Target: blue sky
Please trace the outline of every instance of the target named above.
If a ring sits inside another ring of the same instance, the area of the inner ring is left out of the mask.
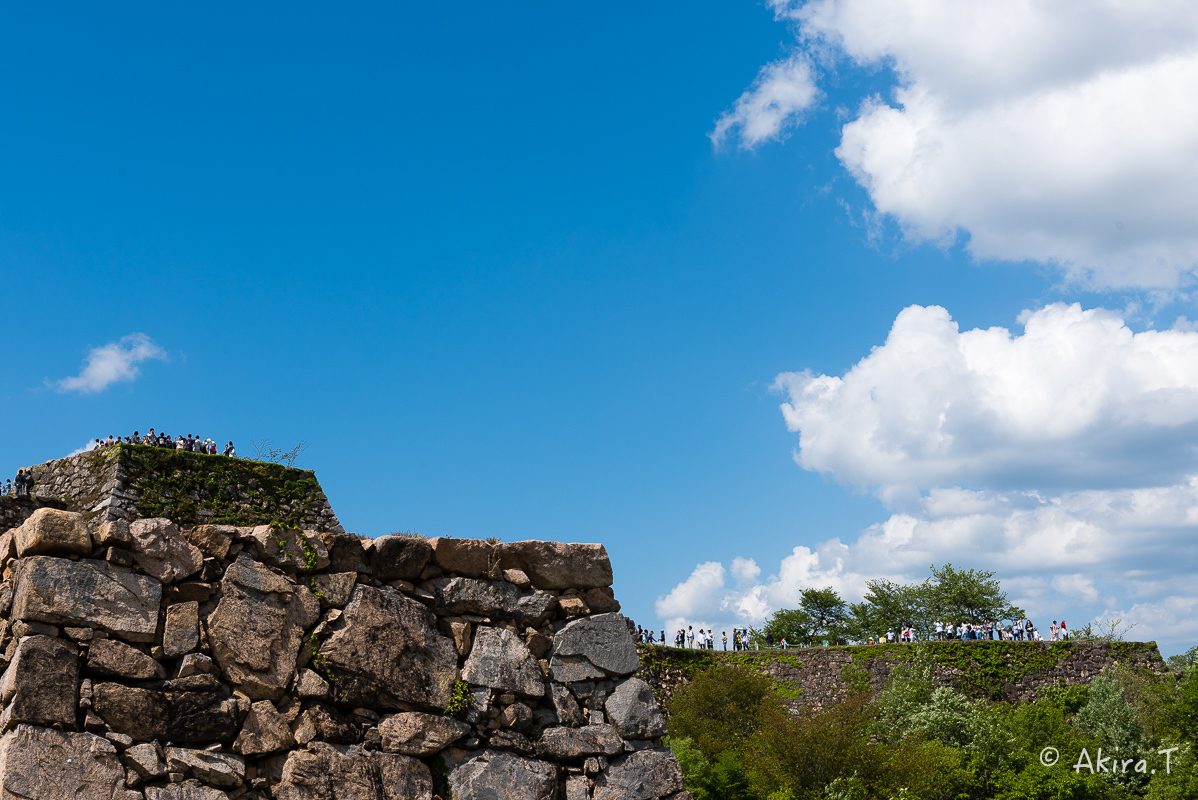
[[[1111,56],[1117,63],[1040,64],[1031,52],[1000,93],[953,60],[951,41],[938,64],[909,25],[878,23],[864,0],[807,3],[395,5],[263,4],[182,9],[143,4],[7,8],[1,13],[0,260],[7,276],[0,406],[10,422],[0,453],[9,470],[65,455],[95,436],[155,428],[234,440],[244,455],[255,437],[310,445],[301,464],[316,470],[345,526],[357,532],[602,541],[611,553],[626,614],[649,625],[753,623],[804,585],[832,583],[851,597],[869,576],[924,576],[926,547],[836,563],[832,539],[861,551],[883,526],[943,524],[932,557],[999,572],[1037,617],[1125,616],[1158,638],[1198,638],[1168,621],[1198,604],[1185,584],[1194,498],[1173,498],[1160,522],[1096,522],[1093,502],[1068,519],[1100,531],[1101,557],[1024,558],[1031,533],[989,550],[974,545],[989,530],[1058,530],[1043,518],[1012,519],[1031,497],[1060,510],[1090,493],[1184,487],[1195,469],[1193,420],[1173,407],[1143,425],[1119,424],[1160,385],[1111,378],[1111,403],[1089,428],[1050,438],[1069,465],[1042,454],[989,471],[996,442],[1029,454],[1019,421],[982,401],[959,375],[919,408],[975,403],[995,413],[962,425],[990,443],[952,454],[955,472],[912,449],[892,472],[870,472],[871,450],[836,437],[856,424],[847,400],[807,409],[802,375],[842,377],[882,345],[906,308],[942,306],[963,331],[1003,326],[1020,342],[1022,314],[1077,303],[1129,334],[1168,329],[1188,359],[1195,313],[1189,294],[1197,223],[1190,215],[1141,226],[1136,196],[1189,200],[1169,175],[1194,169],[1191,125],[1158,160],[1076,164],[1074,174],[1034,168],[1012,189],[1002,169],[971,171],[959,164],[1003,164],[993,142],[944,122],[941,146],[961,160],[922,166],[952,178],[913,187],[892,175],[883,143],[904,140],[901,125],[932,131],[944,107],[990,110],[1026,99],[1023,118],[984,117],[972,130],[1036,121],[1070,80],[1106,98],[1092,76],[1123,68],[1132,79],[1173,49],[1193,45],[1191,12],[1170,9],[1179,41]],[[133,366],[138,374],[103,385],[69,384],[93,351],[140,333],[162,352]],[[921,390],[887,378],[930,368],[916,347],[862,391],[911,398]],[[1067,129],[1057,141],[1009,139],[1023,164],[1080,146]],[[1173,564],[1122,566],[1117,552],[1153,536]],[[1044,373],[1115,374],[1067,346]],[[1139,481],[1161,439],[1177,441],[1163,475]],[[951,491],[970,492],[991,511],[931,508]],[[1073,48],[1085,55],[1128,21],[1113,17]],[[1026,26],[1051,41],[1070,21],[1033,19]],[[1114,150],[1148,153],[1148,135],[1129,131]],[[1198,396],[1198,376],[1171,385],[1183,407]],[[1089,477],[1054,481],[1082,462],[1100,464]],[[794,572],[796,546],[824,559]],[[1166,62],[1183,86],[1191,68]]]

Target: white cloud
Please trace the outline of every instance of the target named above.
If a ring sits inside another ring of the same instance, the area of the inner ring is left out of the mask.
[[[813,104],[818,97],[810,62],[804,56],[793,56],[784,60],[772,63],[762,68],[754,84],[739,97],[732,109],[722,114],[710,136],[716,145],[721,145],[736,133],[741,147],[749,149],[765,141],[782,138],[785,128],[799,119],[802,112]]]
[[[741,557],[735,557],[731,564],[731,573],[738,582],[743,583],[748,583],[757,579],[761,571],[755,560]]]
[[[113,342],[91,350],[79,375],[57,381],[53,385],[58,391],[65,392],[94,393],[102,391],[115,382],[133,381],[141,373],[137,365],[147,360],[166,358],[166,352],[149,337],[141,333],[135,333],[124,337],[118,342]]]
[[[1168,652],[1186,648],[1198,637],[1192,577],[1198,567],[1198,335],[1186,329],[1133,333],[1115,312],[1057,304],[1022,314],[1023,334],[997,328],[960,332],[944,308],[911,306],[900,313],[886,341],[841,376],[786,373],[775,384],[788,395],[782,409],[788,429],[799,434],[798,464],[875,492],[894,509],[887,519],[859,531],[854,541],[829,540],[814,546],[796,546],[769,577],[748,579],[747,558],[734,561],[733,575],[747,578],[732,588],[724,584],[722,566],[710,562],[702,567],[706,582],[693,577],[684,585],[687,603],[673,609],[681,617],[691,610],[718,624],[758,624],[777,608],[795,606],[803,588],[831,586],[850,600],[860,599],[868,579],[923,580],[933,562],[995,571],[1014,601],[1041,623],[1064,617],[1077,627],[1097,618],[1121,618],[1138,624],[1133,636],[1157,639]]]
[[[876,210],[895,219],[912,239],[947,242],[964,230],[975,258],[1029,260],[1058,265],[1069,277],[1101,287],[1173,288],[1192,279],[1198,260],[1198,230],[1191,211],[1198,202],[1198,94],[1198,5],[1182,0],[1100,0],[1086,3],[1033,0],[999,3],[974,0],[812,0],[807,2],[774,1],[776,14],[796,26],[800,49],[790,62],[832,64],[838,56],[863,66],[892,68],[898,83],[891,97],[863,97],[855,116],[844,127],[837,157],[869,193]],[[760,78],[718,122],[712,137],[718,142],[738,131],[745,146],[781,136],[798,115],[754,113],[755,107],[769,108],[767,82]]]
[[[1132,332],[1114,312],[1057,303],[1022,315],[1023,334],[999,327],[961,332],[944,308],[912,306],[899,313],[886,341],[842,376],[789,373],[779,375],[774,386],[788,395],[782,409],[789,430],[801,433],[797,463],[847,483],[876,490],[883,499],[900,504],[932,489],[930,513],[961,514],[963,503],[981,509],[1001,500],[939,487],[965,486],[1001,490],[1056,490],[1174,484],[1194,469],[1198,438],[1198,333],[1182,330]]]

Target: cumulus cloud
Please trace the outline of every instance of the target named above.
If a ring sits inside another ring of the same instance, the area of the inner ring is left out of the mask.
[[[765,141],[782,138],[786,128],[798,120],[802,112],[812,105],[818,97],[811,64],[805,57],[797,55],[762,67],[753,85],[741,95],[731,109],[720,116],[711,135],[713,142],[719,146],[735,135],[742,148],[750,149]]]
[[[1025,0],[1002,4],[977,0],[810,0],[803,2],[773,1],[776,16],[795,25],[800,51],[786,62],[835,64],[838,57],[861,66],[893,69],[897,84],[889,97],[862,97],[853,118],[844,125],[837,157],[868,193],[877,211],[896,220],[912,239],[949,242],[964,230],[972,254],[983,259],[1030,260],[1057,265],[1072,279],[1101,287],[1175,288],[1192,279],[1198,260],[1198,231],[1191,210],[1198,201],[1198,107],[1189,99],[1198,94],[1198,6],[1181,0],[1100,0],[1091,4]],[[801,117],[794,113],[769,113],[774,84],[765,78],[772,65],[720,120],[712,134],[717,143],[738,133],[745,147],[778,137]],[[810,68],[804,77],[812,86],[807,104],[817,95],[815,75]]]
[[[960,486],[1006,490],[1078,489],[1174,483],[1194,469],[1198,435],[1198,333],[1187,330],[1133,332],[1115,312],[1056,304],[1022,314],[1022,334],[1000,327],[961,331],[944,308],[912,306],[899,313],[885,342],[840,377],[801,372],[779,374],[774,386],[789,397],[781,407],[789,430],[800,433],[799,465],[875,491],[892,503],[940,487]],[[996,498],[943,488],[933,495],[933,509],[942,505],[948,513],[962,513],[953,505],[999,503]]]
[[[167,358],[165,351],[146,335],[141,333],[135,333],[124,337],[118,342],[113,342],[91,350],[79,375],[57,381],[52,384],[59,392],[98,393],[114,383],[132,381],[140,375],[138,364],[148,360],[159,360]]]
[[[788,428],[799,435],[798,465],[874,492],[892,507],[887,519],[857,532],[855,539],[795,547],[766,578],[734,561],[735,586],[727,584],[721,564],[707,563],[685,585],[688,591],[669,594],[672,619],[698,617],[722,625],[759,624],[779,607],[794,607],[803,588],[832,586],[849,600],[860,599],[869,579],[923,580],[931,563],[995,570],[1012,596],[1038,623],[1066,617],[1076,628],[1090,620],[1120,618],[1137,624],[1134,636],[1157,639],[1168,651],[1186,648],[1198,634],[1192,578],[1198,564],[1198,333],[1187,329],[1133,333],[1116,312],[1059,304],[1023,313],[1023,333],[1001,328],[961,331],[943,308],[912,306],[900,313],[887,339],[841,376],[785,372],[775,384],[787,397],[781,408]]]

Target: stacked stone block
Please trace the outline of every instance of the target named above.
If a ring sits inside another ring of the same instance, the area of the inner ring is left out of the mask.
[[[611,590],[611,564],[601,544],[507,543],[397,536],[367,539],[341,532],[206,525],[181,527],[166,519],[109,520],[93,525],[80,513],[42,508],[0,538],[0,647],[4,669],[0,684],[0,800],[220,800],[227,798],[306,800],[617,800],[688,800],[675,757],[660,745],[666,722],[649,686],[631,675],[640,667],[636,647]]]

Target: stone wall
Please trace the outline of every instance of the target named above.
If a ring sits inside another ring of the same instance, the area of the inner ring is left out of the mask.
[[[917,647],[926,648],[935,663],[934,674],[939,685],[954,687],[974,697],[1021,702],[1035,699],[1045,687],[1087,684],[1107,665],[1118,662],[1162,673],[1166,668],[1155,643],[1093,642],[1025,642],[975,641],[795,649],[786,651],[756,651],[734,652],[691,650],[639,644],[643,665],[637,675],[651,685],[659,698],[666,701],[679,686],[689,681],[696,673],[721,664],[737,664],[774,677],[787,699],[787,704],[796,712],[804,708],[820,709],[841,701],[854,689],[867,688],[875,692],[884,686],[894,666],[909,660]]]
[[[631,675],[640,667],[636,646],[611,590],[611,564],[602,545],[380,537],[269,526],[179,525],[165,518],[89,520],[79,513],[42,509],[0,537],[0,667],[0,798],[99,800],[433,800],[688,800],[674,755],[660,745],[666,722],[649,686]]]
[[[0,495],[0,531],[5,531],[20,524],[39,508],[44,507],[49,507],[61,509],[69,509],[69,503],[50,497],[42,497],[6,496]]]
[[[95,525],[114,518],[130,520],[145,517],[168,517],[181,524],[215,524],[250,525],[279,522],[299,528],[320,531],[343,531],[313,472],[276,464],[137,445],[108,446],[28,468],[35,478],[34,496],[61,499]]]

